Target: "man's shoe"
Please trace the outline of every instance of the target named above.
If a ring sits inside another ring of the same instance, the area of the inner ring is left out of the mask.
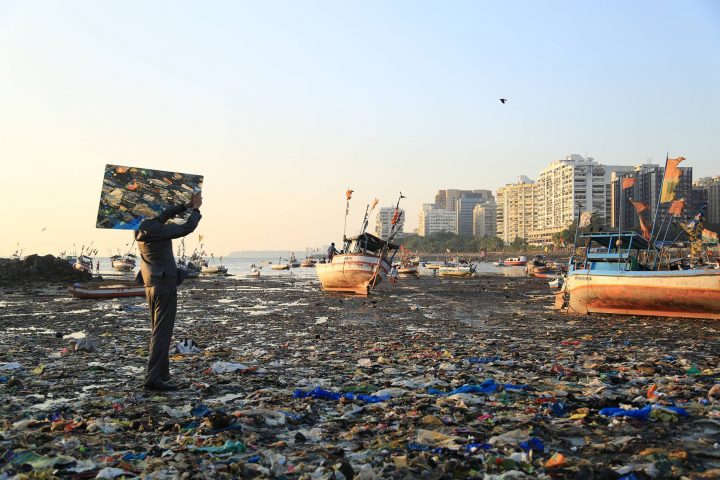
[[[147,382],[143,385],[144,389],[148,390],[159,391],[168,391],[177,390],[178,386],[174,384],[160,380],[151,382]]]

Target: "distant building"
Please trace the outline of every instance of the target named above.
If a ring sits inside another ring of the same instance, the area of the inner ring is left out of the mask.
[[[604,223],[606,219],[606,195],[607,187],[605,166],[598,164],[592,157],[585,158],[577,154],[571,154],[560,160],[555,161],[542,171],[537,182],[538,196],[536,229],[532,233],[530,240],[534,242],[540,242],[551,241],[554,234],[563,231],[577,218],[579,212],[584,211],[593,213]]]
[[[479,205],[484,205],[490,203],[494,203],[494,198],[491,192],[487,191],[475,191],[463,193],[460,198],[455,200],[456,226],[455,234],[463,236],[474,236],[474,209]]]
[[[442,208],[437,208],[436,204],[423,204],[419,217],[418,235],[425,236],[441,232],[455,232],[456,228],[456,213]]]
[[[457,209],[457,203],[462,197],[471,198],[477,198],[489,201],[493,199],[492,191],[488,190],[472,190],[450,189],[446,189],[444,190],[439,190],[435,197],[435,202],[434,204],[436,208],[449,210],[455,212]]]
[[[708,203],[707,219],[707,223],[720,224],[720,176],[714,177],[704,177],[695,182],[693,186],[694,197],[693,206],[691,212],[696,213],[704,201]]]
[[[650,209],[646,214],[649,222],[653,221],[660,196],[665,167],[653,164],[636,165],[632,174],[616,175],[611,182],[612,208],[610,225],[614,228],[618,228],[621,214],[623,215],[623,229],[639,229],[639,224],[638,216],[630,200],[646,203]],[[693,193],[692,174],[692,167],[679,167],[682,172],[680,182],[676,188],[674,196],[678,199],[684,198],[686,202],[684,215],[695,214],[690,212],[700,208],[693,206],[698,193]],[[670,202],[661,204],[658,213],[658,222],[666,217]],[[622,192],[621,186],[623,177],[635,178],[635,184]],[[621,208],[620,201],[621,192],[624,195]],[[700,199],[704,193],[699,192]]]
[[[478,237],[495,237],[497,234],[496,223],[497,207],[496,203],[494,201],[475,205],[473,212],[473,236]]]
[[[395,207],[381,207],[376,214],[375,235],[382,239],[386,239],[389,237],[392,226],[392,221],[395,211]],[[403,237],[403,229],[405,218],[404,214],[400,216],[397,227],[398,231],[393,239],[398,240]]]
[[[537,184],[525,176],[520,176],[516,184],[509,184],[497,190],[496,205],[496,235],[506,243],[510,243],[517,238],[528,240],[532,231],[537,230],[537,219],[538,191]]]

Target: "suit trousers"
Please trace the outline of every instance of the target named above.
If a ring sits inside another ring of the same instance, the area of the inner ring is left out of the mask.
[[[169,363],[169,352],[175,321],[177,309],[177,288],[175,284],[162,283],[146,287],[146,296],[149,307],[152,331],[149,350],[148,368],[145,381],[146,384],[159,381],[166,381],[170,378]]]

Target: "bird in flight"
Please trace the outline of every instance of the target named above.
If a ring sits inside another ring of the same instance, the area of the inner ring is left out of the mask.
[[[500,99],[501,103],[505,104],[508,100],[505,98],[500,98],[499,101]]]
[[[43,227],[41,231],[45,231],[47,228],[48,227]]]

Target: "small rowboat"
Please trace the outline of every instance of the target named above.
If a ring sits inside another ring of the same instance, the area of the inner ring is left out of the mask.
[[[273,264],[271,267],[271,269],[276,270],[286,270],[290,269],[290,264]]]
[[[527,263],[527,258],[524,256],[521,256],[517,257],[512,257],[508,258],[501,262],[506,266],[525,266]]]
[[[418,276],[419,274],[418,268],[415,266],[400,266],[402,267],[398,267],[398,274],[404,276]]]
[[[85,299],[95,299],[118,298],[124,297],[145,296],[145,287],[133,282],[127,282],[107,281],[105,282],[81,282],[68,285],[68,289],[73,297]]]
[[[438,273],[439,277],[453,277],[464,278],[473,276],[474,272],[474,268],[471,266],[447,266],[439,268]]]
[[[205,275],[223,275],[227,274],[228,268],[221,265],[215,266],[203,266],[201,270],[200,274]]]

